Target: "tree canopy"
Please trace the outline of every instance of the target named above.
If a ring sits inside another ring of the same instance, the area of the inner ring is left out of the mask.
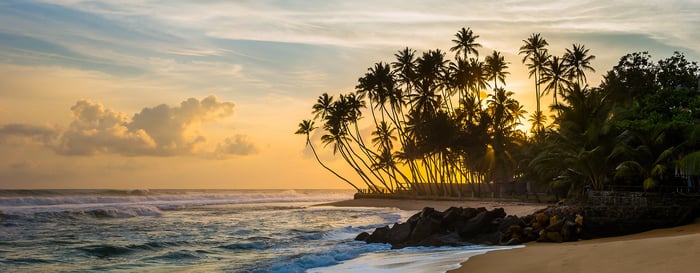
[[[478,36],[469,28],[462,28],[455,34],[450,51],[455,52],[454,60],[447,59],[445,51],[437,49],[419,53],[408,47],[398,50],[392,63],[379,62],[369,67],[359,79],[355,91],[334,97],[325,93],[319,96],[312,108],[313,119],[303,121],[297,133],[308,136],[306,141],[316,155],[310,135],[318,123],[323,131],[321,142],[342,158],[356,175],[352,178],[343,177],[316,158],[323,167],[358,190],[366,192],[442,196],[480,195],[506,183],[530,183],[533,191],[546,191],[562,197],[579,196],[587,188],[601,190],[607,187],[625,187],[631,190],[661,190],[667,187],[696,187],[700,170],[700,99],[698,88],[700,70],[695,62],[689,61],[680,52],[654,63],[647,52],[632,53],[622,57],[617,65],[605,74],[603,82],[597,87],[588,86],[586,72],[595,72],[591,63],[595,58],[583,44],[574,44],[561,56],[550,56],[545,38],[539,33],[531,35],[519,50],[534,80],[538,108],[526,119],[527,112],[506,87],[510,67],[500,52],[495,50],[480,60]],[[552,95],[555,101],[550,107],[552,116],[549,120],[540,108],[540,97]],[[370,120],[374,129],[368,131],[358,122],[363,118]],[[521,129],[524,121],[533,125],[527,133]]]

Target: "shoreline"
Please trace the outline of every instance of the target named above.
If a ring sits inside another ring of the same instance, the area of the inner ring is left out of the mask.
[[[697,258],[700,253],[700,217],[690,224],[676,227],[660,229],[629,235],[563,243],[529,243],[523,248],[491,252],[474,256],[463,262],[461,267],[448,272],[456,273],[477,272],[481,273],[500,272],[535,272],[548,273],[569,272],[573,273],[594,272],[634,272],[641,273],[664,272],[687,273],[696,272],[700,262]]]
[[[366,199],[357,199],[347,200],[318,204],[316,206],[354,207],[381,207],[394,208],[407,211],[419,211],[426,207],[431,207],[437,210],[443,211],[451,207],[471,207],[473,208],[484,207],[490,210],[501,207],[510,215],[524,216],[532,214],[538,210],[546,208],[548,204],[518,202],[516,201],[497,201],[483,200],[479,201],[471,200],[460,201],[454,200],[422,200],[400,199],[390,199],[368,198]]]
[[[695,273],[700,265],[700,260],[695,259],[700,255],[700,217],[690,224],[676,227],[660,229],[629,235],[561,243],[542,243],[534,242],[528,243],[522,248],[489,252],[467,258],[460,267],[447,272],[459,273],[522,272],[557,273],[562,272],[582,273],[587,272],[634,272],[641,273],[664,272]],[[355,199],[321,204],[317,206],[358,207],[390,207],[408,211],[419,211],[424,207],[432,207],[438,210],[444,210],[452,206],[460,207],[483,207],[490,209],[501,207],[510,215],[526,216],[546,207],[548,204],[539,204],[503,201],[449,201],[427,200],[381,199]]]

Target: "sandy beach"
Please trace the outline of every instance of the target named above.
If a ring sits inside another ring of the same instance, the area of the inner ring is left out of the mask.
[[[458,273],[521,272],[558,273],[564,272],[575,273],[580,272],[617,273],[621,272],[652,273],[664,272],[685,273],[698,272],[700,265],[700,220],[700,218],[691,224],[672,228],[660,229],[632,235],[564,243],[529,243],[523,248],[491,252],[473,257],[463,263],[461,268],[451,271]],[[529,214],[547,206],[542,204],[499,202],[489,201],[449,201],[362,199],[336,202],[323,205],[354,207],[394,207],[404,210],[419,210],[426,206],[442,210],[452,206],[497,208],[502,206],[508,214],[523,215]]]
[[[488,201],[449,201],[427,200],[414,200],[392,199],[356,199],[354,200],[349,200],[323,204],[322,205],[345,207],[394,207],[402,210],[417,211],[421,210],[425,207],[431,207],[441,211],[453,207],[471,207],[473,208],[484,207],[490,210],[496,208],[504,208],[507,214],[512,215],[523,216],[531,214],[547,206],[544,204],[511,202]]]

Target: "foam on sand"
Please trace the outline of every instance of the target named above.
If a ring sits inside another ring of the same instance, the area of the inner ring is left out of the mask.
[[[525,246],[497,247],[474,246],[467,247],[451,247],[431,248],[427,247],[411,248],[364,254],[355,259],[349,260],[336,265],[308,270],[311,273],[350,273],[354,272],[373,273],[387,273],[391,272],[414,273],[423,273],[446,272],[460,267],[460,263],[465,261],[472,256],[483,254],[489,251],[518,248]]]

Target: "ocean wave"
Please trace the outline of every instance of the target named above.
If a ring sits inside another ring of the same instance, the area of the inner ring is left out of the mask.
[[[238,272],[244,273],[272,272],[287,273],[305,272],[309,269],[313,268],[329,266],[338,264],[344,261],[356,258],[364,253],[382,250],[387,250],[390,246],[381,244],[368,244],[352,242],[340,244],[337,248],[327,251],[322,251],[310,253],[305,253],[297,255],[281,257],[274,260],[264,267],[245,270]]]
[[[46,190],[20,190],[16,191],[0,190],[0,219],[10,215],[24,215],[33,213],[52,212],[66,212],[81,213],[98,217],[106,217],[119,218],[139,216],[160,216],[163,210],[177,210],[199,206],[237,204],[279,203],[302,202],[324,202],[352,199],[352,191],[293,190],[242,190],[238,191],[208,190]]]

